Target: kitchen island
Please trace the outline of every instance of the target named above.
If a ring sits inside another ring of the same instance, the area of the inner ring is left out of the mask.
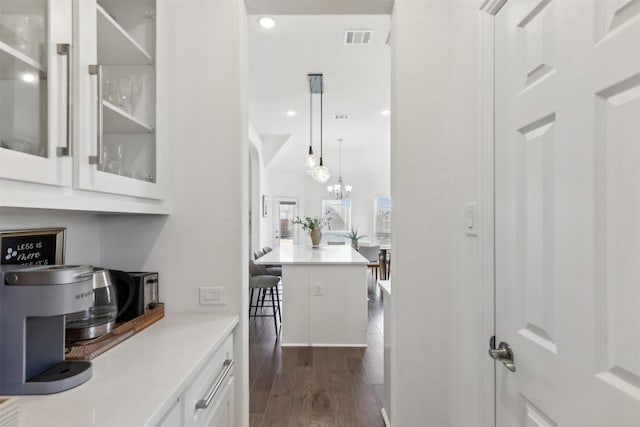
[[[281,340],[282,346],[329,346],[362,347],[367,346],[367,284],[366,277],[368,260],[348,245],[332,245],[315,248],[302,245],[290,245],[277,248],[255,261],[256,264],[271,265],[282,265],[283,300],[282,315],[282,331]]]
[[[237,315],[221,315],[186,313],[167,313],[166,317],[101,355],[93,360],[93,377],[86,382],[72,389],[51,395],[18,396],[19,427],[93,427],[188,426],[197,424],[201,411],[192,415],[194,404],[190,391],[194,389],[197,393],[195,398],[201,398],[211,379],[206,376],[209,365],[215,375],[219,369],[216,358],[219,352],[221,358],[232,357],[233,345],[232,335],[239,319]],[[198,381],[202,379],[206,381],[201,388]]]

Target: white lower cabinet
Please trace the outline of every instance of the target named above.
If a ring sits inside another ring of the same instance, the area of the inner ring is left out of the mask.
[[[182,421],[180,399],[177,399],[173,404],[171,408],[164,417],[162,421],[156,427],[175,427],[180,426]]]
[[[233,345],[233,333],[225,339],[221,347],[196,374],[192,382],[188,384],[178,400],[166,413],[158,427],[233,427],[234,397],[234,368]]]

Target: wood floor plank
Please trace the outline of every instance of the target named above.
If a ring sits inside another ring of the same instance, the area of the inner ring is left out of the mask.
[[[249,408],[250,412],[264,412],[268,403],[269,398],[276,374],[281,362],[281,353],[279,350],[279,342],[274,341],[271,351],[266,352],[259,370],[250,392],[251,395]]]
[[[382,402],[383,382],[382,294],[370,285],[368,348],[280,347],[270,318],[255,319],[255,324],[250,325],[250,425],[258,427],[334,427],[338,426],[353,427],[384,427],[380,411]]]
[[[252,427],[262,427],[263,420],[264,416],[262,413],[251,413],[250,411],[249,418],[249,426]]]

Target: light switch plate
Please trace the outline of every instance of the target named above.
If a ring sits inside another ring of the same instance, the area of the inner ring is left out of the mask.
[[[199,301],[200,305],[226,305],[226,287],[199,287]]]
[[[478,236],[478,225],[477,202],[469,202],[465,204],[464,224],[465,228],[465,232],[467,236]]]

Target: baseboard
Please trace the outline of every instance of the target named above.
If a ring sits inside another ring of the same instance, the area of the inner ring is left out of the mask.
[[[360,348],[360,347],[364,348],[368,347],[368,344],[363,344],[359,343],[357,344],[341,343],[342,344],[329,343],[281,343],[281,347],[356,347]]]

